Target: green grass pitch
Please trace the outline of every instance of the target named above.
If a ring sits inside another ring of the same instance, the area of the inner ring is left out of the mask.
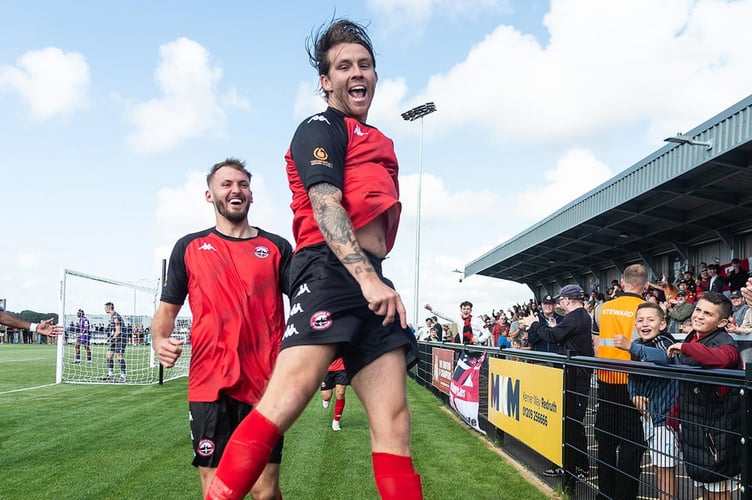
[[[192,455],[187,418],[186,378],[154,386],[54,384],[55,350],[52,345],[0,345],[0,441],[4,450],[0,462],[0,498],[47,499],[201,499],[198,474],[190,464]],[[412,444],[415,467],[422,476],[425,499],[525,499],[546,498],[464,426],[443,411],[441,402],[409,379],[408,390],[413,418]],[[340,433],[330,430],[333,405],[324,410],[317,394],[292,429],[286,433],[281,485],[284,499],[378,499],[372,476],[367,418],[354,393],[349,389]]]

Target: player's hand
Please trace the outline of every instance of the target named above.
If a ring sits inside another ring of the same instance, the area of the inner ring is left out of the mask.
[[[630,339],[622,335],[616,335],[613,340],[614,346],[620,349],[627,351],[631,348],[631,343]]]
[[[176,363],[182,353],[182,345],[184,344],[184,340],[169,337],[167,338],[157,340],[154,346],[154,349],[162,366],[166,368],[172,368]]]
[[[425,303],[424,308],[427,310],[432,312],[432,306],[430,304],[426,304]]]
[[[60,325],[52,325],[53,318],[46,319],[48,320],[43,320],[38,324],[36,329],[37,333],[48,336],[55,336],[63,334],[63,327]]]
[[[385,326],[390,324],[399,318],[400,324],[402,328],[407,328],[406,313],[405,308],[401,298],[398,292],[387,285],[379,279],[375,279],[361,284],[361,288],[364,298],[367,300],[369,309],[377,315],[384,316],[383,325]]]
[[[673,344],[668,348],[668,355],[671,357],[681,354],[681,350],[682,342],[678,342]]]

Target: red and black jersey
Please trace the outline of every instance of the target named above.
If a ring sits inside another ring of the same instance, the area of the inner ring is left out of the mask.
[[[333,185],[343,192],[342,204],[357,231],[384,213],[387,252],[392,249],[396,235],[401,207],[399,200],[398,165],[392,141],[377,129],[348,116],[331,107],[323,112],[312,116],[301,123],[295,133],[285,158],[289,185],[292,192],[293,232],[296,242],[296,250],[325,241],[314,218],[307,190],[313,185],[324,182]]]
[[[166,285],[160,300],[172,304],[183,305],[187,294],[193,317],[191,333],[191,355],[188,396],[190,402],[209,402],[217,400],[220,392],[248,404],[255,405],[262,395],[275,363],[285,326],[285,316],[282,293],[289,295],[288,269],[292,254],[291,244],[282,237],[259,229],[256,237],[245,239],[232,238],[221,234],[213,228],[182,237],[176,244],[171,254]]]

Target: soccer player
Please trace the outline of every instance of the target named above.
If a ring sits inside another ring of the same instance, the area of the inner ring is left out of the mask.
[[[350,383],[343,361],[340,356],[330,364],[326,375],[321,384],[322,407],[328,408],[334,392],[335,398],[334,416],[331,426],[333,431],[341,431],[340,422],[345,405],[346,386]]]
[[[80,348],[83,344],[87,355],[87,363],[92,363],[92,357],[90,345],[90,340],[89,336],[90,332],[90,323],[83,310],[79,309],[77,312],[78,322],[76,326],[76,332],[77,334],[75,346],[75,356],[74,363],[80,363]]]
[[[35,332],[47,336],[55,336],[63,333],[63,329],[61,325],[53,325],[52,323],[54,319],[50,318],[39,323],[35,323],[18,318],[0,309],[0,324],[15,328],[24,329],[33,333]]]
[[[422,498],[420,477],[413,469],[410,447],[410,416],[406,395],[406,369],[417,361],[417,342],[407,326],[405,307],[392,282],[382,275],[382,262],[394,244],[400,213],[397,161],[392,141],[366,122],[377,81],[373,48],[365,27],[347,20],[335,19],[309,38],[308,52],[328,104],[328,109],[304,120],[297,129],[286,157],[288,179],[292,193],[293,229],[297,247],[291,266],[292,294],[290,315],[275,369],[262,399],[232,436],[206,498],[242,498],[259,476],[278,437],[294,423],[317,389],[333,359],[342,356],[354,390],[363,403],[369,421],[375,482],[381,498],[409,500]]]
[[[193,464],[198,470],[204,496],[213,477],[230,435],[261,397],[275,363],[285,325],[283,294],[289,295],[288,271],[293,249],[286,239],[248,224],[248,212],[253,199],[250,185],[251,175],[240,160],[228,159],[213,166],[207,177],[206,201],[214,206],[215,227],[184,236],[176,244],[171,255],[165,289],[151,325],[153,347],[163,367],[173,367],[181,354],[183,341],[171,337],[177,315],[187,296],[193,317],[191,332],[192,349],[188,386],[191,433],[195,455]],[[274,451],[261,467],[263,471],[252,489],[254,498],[280,499],[279,474],[283,442],[280,436],[273,444]]]
[[[124,330],[124,322],[122,316],[116,312],[112,302],[108,302],[104,305],[106,313],[110,315],[110,320],[107,329],[109,336],[110,343],[106,355],[108,374],[103,380],[114,382],[126,382],[126,364],[124,358],[124,354],[127,343]],[[116,380],[114,376],[114,367],[113,354],[117,355],[120,367],[120,375]]]

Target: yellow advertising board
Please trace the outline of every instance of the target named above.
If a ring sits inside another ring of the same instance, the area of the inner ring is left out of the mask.
[[[563,370],[546,366],[494,358],[489,358],[488,397],[488,419],[493,425],[521,441],[556,464],[561,466],[563,462],[562,452],[563,406]]]

